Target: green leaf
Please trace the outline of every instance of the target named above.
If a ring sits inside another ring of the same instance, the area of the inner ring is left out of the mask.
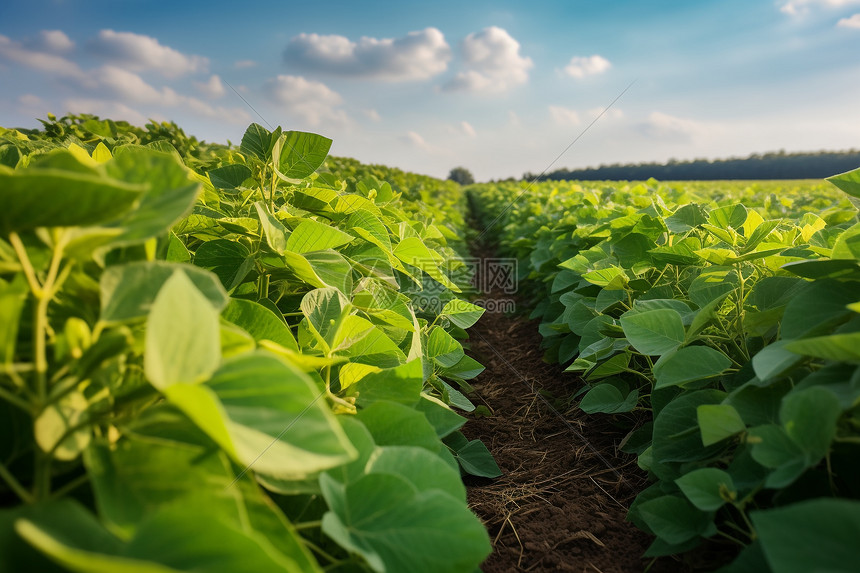
[[[840,234],[833,246],[831,258],[835,260],[856,260],[860,259],[860,222],[850,227]]]
[[[303,253],[335,248],[353,241],[355,237],[336,228],[310,219],[304,219],[292,232],[286,242],[286,250],[298,253]]]
[[[440,269],[435,258],[423,242],[417,237],[406,237],[398,243],[393,252],[395,256],[403,262],[419,269],[444,286],[459,294],[460,290]]]
[[[248,273],[253,269],[255,261],[250,252],[242,243],[225,239],[216,239],[202,243],[197,249],[194,256],[194,265],[211,271],[217,275],[226,290],[231,291],[243,282]]]
[[[775,425],[764,425],[749,429],[748,443],[752,444],[751,455],[753,459],[764,467],[779,470],[769,475],[766,484],[769,488],[780,488],[788,486],[798,478],[808,466],[801,449],[787,434],[781,426]]]
[[[781,268],[796,275],[803,277],[812,279],[831,278],[848,278],[856,280],[860,277],[860,262],[853,260],[840,260],[821,259],[817,260],[805,260],[786,263]]]
[[[423,372],[420,358],[392,368],[384,369],[366,375],[349,387],[349,395],[356,395],[356,403],[360,406],[365,407],[380,401],[390,401],[412,406],[418,402],[423,383]]]
[[[725,397],[725,393],[715,390],[699,390],[678,396],[661,409],[654,422],[653,445],[653,456],[655,461],[659,463],[692,461],[704,459],[715,450],[714,446],[707,448],[703,446],[699,428],[697,410],[702,404],[720,404]]]
[[[594,270],[583,274],[582,278],[595,285],[614,290],[618,290],[623,289],[629,279],[626,273],[623,269],[613,266],[607,268]]]
[[[440,315],[446,318],[457,327],[464,329],[468,329],[476,323],[484,313],[485,309],[460,299],[453,299],[446,303]]]
[[[724,296],[735,289],[739,283],[738,272],[729,267],[712,266],[701,272],[691,284],[688,291],[690,299],[701,308],[706,306],[713,300]]]
[[[287,248],[287,229],[270,213],[264,203],[257,201],[254,204],[258,214],[262,228],[264,232],[268,246],[277,253],[283,255]]]
[[[419,492],[434,490],[440,490],[459,500],[465,504],[466,500],[466,491],[458,471],[450,466],[436,455],[421,447],[397,446],[383,446],[376,449],[367,462],[366,469],[367,474],[391,474],[405,479]]]
[[[435,428],[429,423],[424,414],[402,404],[385,401],[380,401],[374,403],[358,412],[357,419],[363,423],[371,433],[376,444],[381,446],[394,445],[406,445],[422,447],[434,453],[439,453],[442,449],[442,445],[437,436]]]
[[[705,211],[700,205],[694,203],[680,207],[669,217],[665,219],[666,227],[672,232],[678,234],[683,234],[702,224],[707,223],[707,217]]]
[[[211,182],[216,188],[228,190],[232,190],[237,188],[247,179],[251,177],[252,173],[250,169],[246,166],[241,164],[230,164],[207,171]]]
[[[252,301],[237,299],[232,299],[221,315],[224,319],[240,327],[253,336],[256,341],[264,340],[270,340],[284,347],[294,351],[298,351],[298,346],[294,336],[286,323],[267,307]]]
[[[259,486],[252,471],[237,479],[237,473],[243,469],[232,464],[227,454],[216,447],[208,437],[196,428],[190,420],[173,406],[161,405],[147,410],[133,421],[123,439],[114,444],[95,444],[87,449],[85,459],[101,518],[112,531],[131,534],[140,522],[166,505],[178,505],[192,512],[201,505],[227,523],[265,537],[279,552],[295,561],[305,570],[317,571],[316,562],[290,523]]]
[[[58,149],[33,162],[29,168],[13,170],[0,165],[0,186],[4,194],[4,206],[0,215],[0,228],[4,233],[25,231],[39,227],[81,226],[105,222],[128,210],[146,189],[146,185],[130,183],[109,177],[101,166],[88,167],[78,162],[68,150]]]
[[[303,298],[301,304],[301,309],[308,321],[309,325],[320,339],[330,349],[333,345],[336,336],[344,319],[348,316],[351,309],[351,305],[348,300],[339,290],[329,287],[308,292]]]
[[[746,425],[734,407],[726,404],[704,404],[697,407],[697,419],[701,434],[702,444],[707,447],[746,430]]]
[[[485,370],[485,367],[472,358],[464,355],[456,364],[450,367],[442,368],[441,375],[445,377],[463,380],[469,380],[475,377]]]
[[[144,369],[147,379],[157,388],[162,391],[177,383],[194,383],[205,379],[217,368],[221,358],[219,332],[218,311],[195,286],[185,273],[176,271],[164,284],[155,299],[149,313],[145,338]]]
[[[760,539],[767,560],[772,569],[781,573],[807,573],[811,571],[850,572],[860,560],[860,545],[856,542],[860,537],[860,502],[854,500],[821,498],[801,502],[784,507],[752,512],[751,518]]]
[[[336,251],[327,250],[325,251],[317,251],[303,255],[293,254],[288,251],[284,254],[290,257],[302,257],[314,274],[323,285],[337,288],[342,294],[351,295],[353,284],[353,268],[349,261]]]
[[[722,229],[726,229],[730,227],[734,229],[740,229],[744,224],[748,216],[748,209],[742,204],[738,203],[736,204],[715,208],[708,214],[709,220],[712,224]]]
[[[826,334],[835,326],[851,317],[852,313],[846,306],[856,301],[859,283],[853,281],[849,282],[841,282],[829,279],[814,281],[788,302],[781,326],[781,335],[782,339],[803,338],[820,334]]]
[[[258,352],[241,355],[225,361],[205,385],[177,385],[167,389],[168,398],[238,462],[257,473],[283,480],[304,479],[322,471],[353,460],[357,454],[315,386],[304,373],[271,355]]]
[[[382,222],[371,211],[359,210],[349,216],[347,223],[347,229],[378,246],[383,249],[386,253],[390,253],[392,249],[391,239],[388,230]]]
[[[501,476],[502,472],[484,443],[480,440],[472,440],[455,450],[454,455],[463,471],[471,475],[488,478],[495,478]]]
[[[288,179],[303,179],[311,175],[323,164],[332,144],[332,140],[313,133],[294,131],[286,131],[279,139],[280,149],[275,161],[279,176]]]
[[[640,517],[656,536],[670,544],[679,544],[694,538],[705,531],[712,520],[709,514],[702,512],[685,499],[674,495],[667,495],[641,503],[638,507]]]
[[[580,403],[579,407],[585,412],[589,414],[598,413],[618,413],[632,411],[638,402],[638,390],[629,391],[625,384],[620,389],[617,385],[604,381],[595,386],[587,392]]]
[[[138,262],[110,267],[103,272],[99,285],[101,304],[100,320],[107,322],[118,322],[131,320],[147,316],[158,294],[167,280],[177,273],[185,274],[190,281],[215,309],[220,310],[228,303],[229,298],[219,280],[214,274],[190,265],[153,261],[151,262]]]
[[[215,515],[205,513],[205,507],[190,508],[179,506],[163,510],[140,524],[133,536],[127,543],[123,543],[106,531],[95,519],[82,509],[73,513],[66,511],[53,519],[35,521],[24,519],[18,521],[15,528],[27,541],[69,569],[83,573],[109,573],[115,571],[126,571],[130,573],[167,573],[199,571],[202,567],[214,573],[226,573],[248,567],[254,570],[288,572],[295,571],[296,563],[277,553],[265,539],[247,534],[241,529],[224,523]],[[176,539],[184,539],[184,543],[176,543]]]
[[[838,187],[841,190],[851,196],[860,198],[860,169],[854,169],[854,170],[835,175],[827,178],[826,180]]]
[[[696,237],[688,237],[676,242],[670,246],[659,246],[648,251],[654,261],[659,263],[679,265],[685,265],[698,264],[700,259],[696,251],[702,248],[701,242]]]
[[[846,334],[836,334],[793,341],[789,341],[784,347],[788,351],[807,356],[811,356],[828,360],[852,362],[860,362],[860,331]]]
[[[837,424],[842,413],[842,407],[837,397],[830,391],[822,387],[811,387],[806,389],[792,392],[784,398],[780,412],[780,420],[788,435],[807,455],[812,463],[816,463],[826,455],[837,432]]]
[[[76,459],[90,442],[92,435],[92,428],[86,424],[88,420],[88,403],[84,395],[79,390],[74,390],[45,408],[35,421],[34,428],[34,435],[37,443],[43,452],[50,453],[56,460],[67,461]]]
[[[199,183],[191,177],[189,169],[183,165],[172,155],[143,148],[128,149],[103,165],[108,175],[126,182],[147,185],[146,189],[133,209],[106,224],[108,228],[117,229],[122,231],[110,241],[110,246],[135,244],[151,238],[163,235],[192,210],[201,187]]]
[[[441,439],[458,430],[466,423],[467,419],[455,412],[440,400],[431,396],[424,394],[420,399],[415,407],[418,411],[422,412],[430,423],[434,428],[438,437]]]
[[[676,310],[668,309],[658,309],[637,314],[622,317],[620,321],[625,336],[638,352],[648,355],[661,355],[670,352],[685,341],[685,333],[681,316]]]
[[[10,283],[0,282],[0,362],[10,364],[14,359],[19,327],[20,318],[26,302],[29,288],[22,272],[18,273]]]
[[[9,572],[20,571],[37,571],[41,573],[67,573],[69,570],[57,565],[42,553],[22,539],[15,530],[15,524],[22,519],[36,520],[55,519],[64,519],[57,510],[58,506],[74,503],[67,497],[55,501],[32,504],[23,504],[8,508],[0,509],[0,570]]]
[[[391,474],[369,474],[344,487],[325,474],[320,479],[325,498],[331,510],[323,516],[322,525],[323,532],[349,551],[361,555],[373,571],[409,571],[413,573],[435,573],[448,570],[453,573],[472,573],[491,551],[488,535],[482,524],[463,503],[441,490],[418,491],[404,478]]]
[[[464,352],[461,344],[446,331],[440,327],[436,326],[431,329],[425,349],[427,357],[433,360],[444,368],[449,368],[455,366],[464,356]]]
[[[257,123],[252,123],[247,129],[244,134],[240,146],[240,150],[247,155],[251,155],[264,162],[269,162],[269,153],[272,148],[272,133]]]
[[[715,511],[728,502],[734,501],[737,495],[731,475],[717,468],[702,468],[688,473],[674,481],[684,494],[696,508],[702,511]]]
[[[707,346],[688,346],[663,355],[654,365],[653,370],[656,381],[655,388],[661,388],[682,385],[689,382],[713,377],[719,375],[731,365],[731,359],[722,352]]]
[[[803,361],[803,357],[789,350],[785,347],[793,342],[790,340],[780,340],[767,346],[756,354],[752,359],[752,364],[756,375],[761,382],[767,382],[778,379],[787,373],[796,366]]]

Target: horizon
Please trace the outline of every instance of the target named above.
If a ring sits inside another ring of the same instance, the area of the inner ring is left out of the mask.
[[[474,2],[462,7],[445,0],[433,4],[377,2],[361,4],[332,0],[324,12],[306,4],[263,1],[240,10],[223,2],[190,3],[36,0],[26,5],[10,4],[0,8],[0,126],[33,129],[46,114],[87,113],[141,125],[149,119],[175,121],[186,133],[212,143],[238,142],[250,122],[319,133],[334,139],[332,154],[444,178],[453,167],[464,166],[482,181],[562,169],[573,170],[605,165],[744,158],[754,154],[841,151],[859,148],[860,109],[855,95],[860,85],[860,63],[850,55],[860,51],[860,0],[713,1],[679,5],[663,0],[645,4],[625,0],[610,7],[588,2],[539,1],[526,8],[514,2]]]

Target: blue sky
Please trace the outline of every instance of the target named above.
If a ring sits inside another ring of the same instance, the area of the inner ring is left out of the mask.
[[[300,2],[259,0],[246,2],[32,0],[0,3],[0,126],[35,127],[47,113],[86,112],[142,124],[149,118],[174,120],[191,133],[210,141],[238,141],[250,121],[321,133],[334,139],[332,153],[444,177],[454,166],[465,165],[481,180],[540,172],[627,87],[634,84],[553,167],[579,167],[625,162],[747,155],[752,152],[860,148],[860,0],[587,1]],[[259,116],[232,90],[237,90]]]

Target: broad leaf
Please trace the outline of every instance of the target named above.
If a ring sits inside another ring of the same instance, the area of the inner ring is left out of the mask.
[[[194,285],[184,272],[175,272],[164,284],[155,299],[149,313],[145,338],[144,369],[147,379],[157,388],[162,391],[177,383],[194,383],[205,379],[217,368],[221,358],[218,319],[218,311]]]

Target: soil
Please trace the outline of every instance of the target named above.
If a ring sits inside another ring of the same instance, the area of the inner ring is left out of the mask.
[[[618,428],[611,416],[588,416],[577,409],[570,399],[583,384],[578,377],[544,361],[537,321],[488,311],[470,330],[469,353],[487,368],[474,382],[473,402],[487,407],[492,415],[473,416],[463,430],[469,439],[479,438],[488,446],[504,475],[495,479],[469,478],[467,482],[470,506],[488,527],[494,551],[480,568],[486,573],[556,571],[618,573],[650,571],[656,573],[701,570],[678,558],[646,559],[642,557],[653,539],[625,520],[628,507],[638,493],[648,485],[645,473],[637,467],[635,456],[622,453],[618,448],[627,431]],[[495,291],[481,295],[486,302],[511,297]],[[482,248],[472,253],[477,257],[493,255],[493,249]]]

